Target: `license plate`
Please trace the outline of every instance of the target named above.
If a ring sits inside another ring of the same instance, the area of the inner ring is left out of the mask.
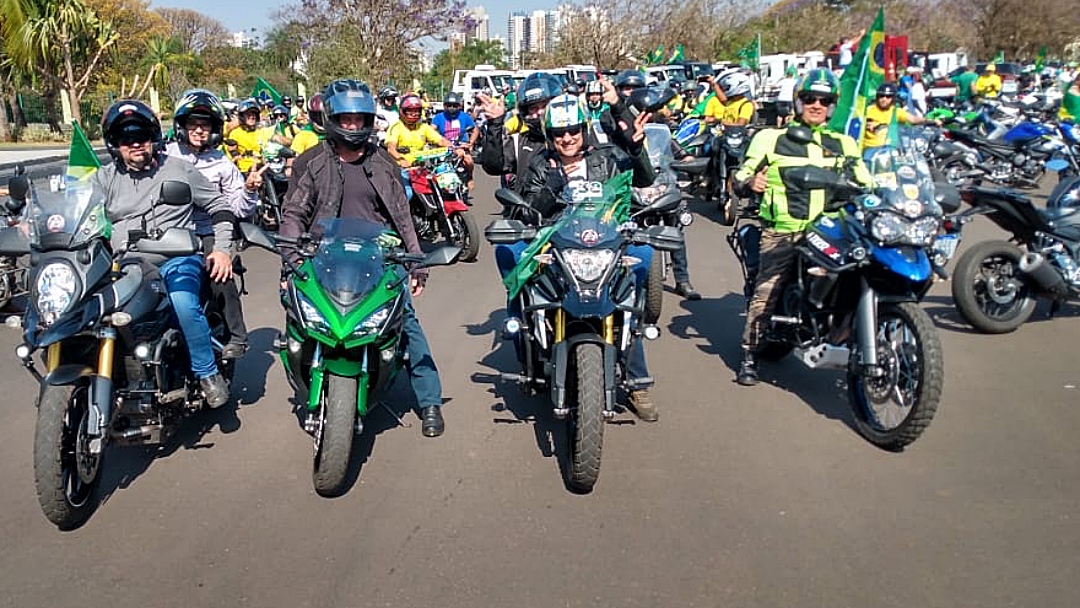
[[[936,253],[941,253],[948,261],[954,255],[960,240],[958,235],[954,234],[947,234],[936,237],[933,247]]]

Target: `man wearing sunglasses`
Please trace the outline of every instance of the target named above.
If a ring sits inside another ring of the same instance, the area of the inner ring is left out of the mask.
[[[473,176],[474,160],[471,152],[476,141],[479,137],[479,131],[471,115],[462,112],[463,104],[462,96],[458,93],[450,92],[445,96],[442,111],[433,117],[432,124],[441,135],[461,150],[462,163],[467,175],[467,189],[471,193],[474,187]]]
[[[866,109],[866,125],[863,132],[862,144],[865,158],[869,158],[869,154],[876,148],[888,145],[888,132],[894,118],[898,124],[904,124],[917,125],[931,122],[940,126],[940,121],[933,120],[929,121],[922,117],[910,113],[894,104],[898,93],[897,86],[889,81],[880,85],[876,90],[875,103]]]
[[[822,190],[805,190],[787,181],[787,169],[803,166],[815,166],[834,169],[848,159],[855,159],[855,180],[865,185],[871,184],[871,177],[862,161],[857,143],[851,137],[829,130],[827,123],[835,107],[839,91],[839,83],[832,71],[818,68],[809,71],[796,85],[795,116],[791,126],[802,126],[811,130],[813,142],[801,143],[787,136],[785,129],[766,129],[758,132],[750,142],[743,165],[735,176],[737,190],[744,196],[762,194],[759,213],[762,223],[760,242],[760,265],[754,290],[747,307],[746,323],[742,338],[742,360],[736,379],[739,384],[749,386],[758,383],[757,351],[771,314],[783,291],[797,253],[795,248],[807,226],[825,211],[826,193]]]

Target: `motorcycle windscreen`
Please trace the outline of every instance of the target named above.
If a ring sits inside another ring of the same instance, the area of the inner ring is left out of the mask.
[[[645,126],[645,147],[652,165],[656,169],[662,172],[668,170],[675,159],[672,150],[672,138],[670,129],[663,124],[650,123]]]
[[[935,198],[935,187],[931,171],[924,158],[909,150],[902,150],[890,147],[882,147],[873,152],[867,160],[867,166],[874,180],[874,192],[881,200],[882,204],[910,218],[925,216],[941,217],[942,211]]]
[[[318,283],[336,304],[342,307],[352,307],[374,289],[385,272],[383,250],[376,239],[388,231],[381,225],[357,218],[335,218],[321,223],[324,229],[317,251],[312,261]]]
[[[96,237],[111,237],[112,225],[106,215],[104,194],[88,180],[66,180],[61,175],[50,178],[47,187],[36,184],[32,187],[29,195],[28,218],[31,243],[38,250],[75,249]]]

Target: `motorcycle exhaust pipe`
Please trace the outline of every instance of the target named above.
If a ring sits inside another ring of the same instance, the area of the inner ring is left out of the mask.
[[[1026,275],[1042,290],[1058,299],[1065,299],[1068,294],[1068,287],[1064,278],[1059,271],[1050,264],[1042,254],[1035,252],[1028,252],[1023,255],[1019,262],[1019,270]]]

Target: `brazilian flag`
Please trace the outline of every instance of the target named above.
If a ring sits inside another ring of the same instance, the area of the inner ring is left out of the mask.
[[[97,171],[101,165],[99,160],[78,122],[72,121],[73,129],[66,174],[67,181],[82,181],[87,179]]]
[[[266,81],[262,77],[258,77],[254,88],[251,95],[254,98],[258,99],[264,97],[271,99],[275,105],[280,105],[282,102],[282,97],[280,93]]]
[[[849,135],[857,142],[861,142],[863,129],[865,125],[865,113],[869,103],[873,103],[877,88],[885,79],[885,33],[883,8],[879,10],[871,27],[863,37],[851,62],[845,68],[840,80],[840,92],[835,111],[828,125],[830,129]]]

